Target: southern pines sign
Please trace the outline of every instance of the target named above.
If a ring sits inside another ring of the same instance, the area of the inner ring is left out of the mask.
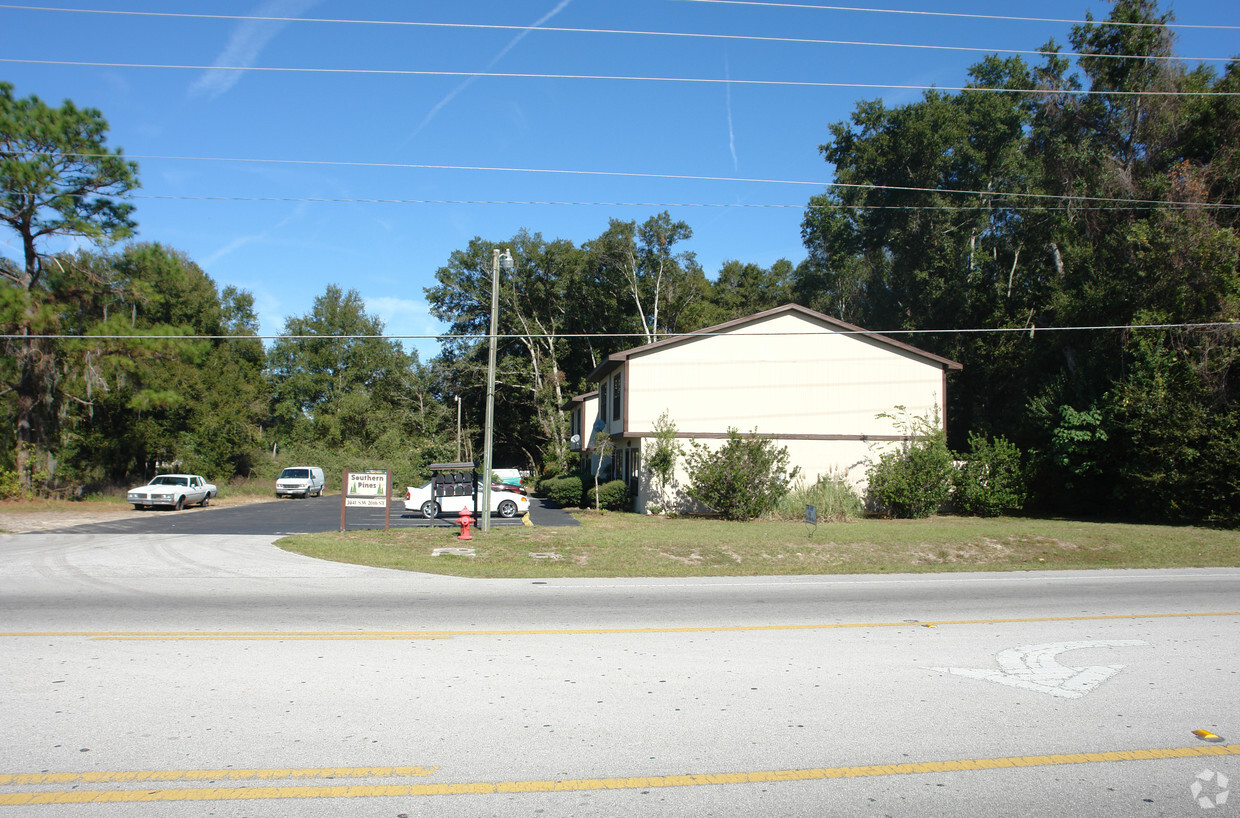
[[[388,502],[388,495],[389,473],[385,471],[369,471],[360,473],[347,472],[346,507],[370,507],[374,508],[385,507]]]
[[[345,472],[343,484],[340,531],[344,531],[346,526],[346,509],[351,507],[356,508],[381,508],[385,510],[384,531],[390,527],[389,489],[391,482],[391,475],[389,470],[368,470],[361,472]]]

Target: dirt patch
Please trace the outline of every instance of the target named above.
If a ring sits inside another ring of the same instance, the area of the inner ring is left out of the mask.
[[[106,522],[130,518],[134,512],[86,512],[57,511],[47,512],[0,513],[0,532],[11,533],[26,533],[86,524]]]
[[[690,555],[686,556],[673,554],[661,551],[657,552],[658,556],[672,560],[688,566],[698,566],[702,564],[702,555],[696,548]]]
[[[63,528],[81,525],[130,519],[149,514],[198,513],[220,507],[225,507],[272,501],[270,497],[244,496],[216,498],[206,510],[196,507],[176,512],[159,510],[153,511],[138,511],[126,506],[112,509],[99,509],[104,503],[90,503],[76,509],[72,502],[54,502],[6,503],[0,507],[0,533],[26,533]]]

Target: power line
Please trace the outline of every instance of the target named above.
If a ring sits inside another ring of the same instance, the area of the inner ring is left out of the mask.
[[[212,14],[64,8],[0,4],[0,9],[122,16],[270,22],[434,28],[560,33],[625,36],[635,36],[812,45],[823,45],[947,51],[974,53],[997,53],[1027,55],[1040,55],[1048,53],[1042,50],[843,40],[813,38],[621,29],[539,26],[412,21]],[[1139,59],[1159,61],[1216,62],[1231,62],[1232,57],[1189,57],[1152,55],[1090,54],[1078,52],[1057,52],[1056,56],[1077,58],[1084,57],[1107,59]]]
[[[924,205],[777,203],[743,202],[661,202],[538,200],[501,200],[313,197],[176,195],[168,194],[127,194],[124,199],[177,201],[266,202],[324,204],[473,205],[674,208],[768,209],[910,210],[923,211],[972,211],[998,209],[1009,212],[1023,212],[1052,209],[1053,205]],[[1074,211],[1147,210],[1166,208],[1176,210],[1202,209],[1215,210],[1240,209],[1240,204],[1142,200],[1103,199],[1083,197],[1055,196]],[[1077,204],[1084,201],[1096,201],[1125,206],[1121,208]],[[945,193],[969,193],[971,192],[924,188],[924,192]],[[1008,194],[991,192],[985,195],[1000,198]]]
[[[518,30],[575,31],[609,33],[630,33],[621,31],[493,24],[436,23],[413,21],[292,17],[270,16],[85,9],[7,4],[0,4],[0,8],[15,10],[59,12],[108,15],[284,22],[300,22],[400,26],[414,26]],[[820,11],[838,11],[1001,21],[1006,22],[1032,22],[1083,25],[1089,24],[1125,27],[1156,27],[1207,30],[1240,30],[1240,26],[1178,23],[1140,23],[1119,21],[996,15],[855,7],[774,2],[762,2],[758,0],[680,0],[688,2],[792,8]],[[634,32],[639,33],[662,33],[658,32]]]
[[[730,332],[703,332],[660,333],[659,341],[713,337],[809,337],[827,335],[893,336],[900,335],[1032,334],[1050,332],[1098,332],[1103,331],[1240,329],[1240,321],[1232,322],[1137,324],[1058,327],[1038,326],[951,329],[836,330],[785,332],[747,332],[740,335]],[[463,340],[488,340],[491,336],[486,333],[470,334],[379,334],[303,335],[66,335],[60,334],[36,335],[2,334],[0,340],[73,340],[84,341],[121,340],[125,341],[144,340],[177,341],[232,340],[436,340],[440,341]],[[648,334],[637,331],[625,333],[571,333],[559,334],[545,333],[497,334],[495,338],[504,340],[539,339],[606,339],[645,338]]]
[[[679,0],[683,2],[691,2],[711,4],[789,8],[819,11],[837,11],[939,17],[947,18],[989,20],[1008,22],[1027,22],[1084,25],[1090,24],[1140,28],[1161,27],[1172,29],[1219,30],[1240,30],[1240,26],[1170,23],[1151,23],[1065,19],[1021,16],[974,14],[963,13],[854,7],[782,2],[772,2],[768,0]]]
[[[1240,204],[1179,202],[1151,199],[1119,198],[1042,193],[957,189],[836,182],[641,172],[431,164],[427,163],[371,162],[335,160],[311,160],[267,158],[182,156],[134,154],[124,158],[145,161],[180,161],[247,164],[268,164],[418,170],[438,170],[556,175],[571,175],[681,181],[784,185],[851,190],[974,196],[995,199],[1020,199],[1036,201],[1061,201],[1079,205],[1092,204],[1161,207],[1228,209],[1240,208]],[[750,207],[820,207],[816,205],[800,205],[725,203],[671,203],[469,200],[382,198],[188,196],[144,194],[129,194],[127,198],[144,199],[222,201],[274,201],[320,203],[461,204],[556,205]],[[83,158],[103,158],[105,154],[74,153],[61,155]],[[881,209],[882,205],[829,205],[862,209]],[[7,194],[26,195],[24,191],[8,190]],[[32,150],[29,155],[53,155]]]
[[[45,60],[10,58],[0,58],[0,63],[76,67],[124,69],[155,69],[200,71],[387,76],[424,76],[496,79],[578,80],[628,82],[677,83],[732,86],[834,88],[881,90],[968,92],[1003,94],[1036,94],[1078,96],[1165,97],[1238,97],[1240,91],[1099,91],[1089,89],[1043,88],[1014,89],[979,86],[956,86],[813,81],[803,80],[764,80],[700,77],[673,77],[626,75],[564,74],[524,72],[449,71],[435,70],[240,66],[178,64],[124,63],[93,61]]]
[[[483,166],[390,162],[367,162],[347,160],[311,160],[295,159],[136,154],[126,154],[124,158],[140,160],[221,162],[369,168],[380,169],[439,170],[593,176],[658,179],[688,181],[710,181],[812,186],[820,187],[831,184],[821,181],[809,181],[656,173],[628,171],[582,170],[555,168],[531,168],[496,166]],[[101,158],[114,156],[111,154],[74,153],[61,155],[83,158]],[[30,155],[55,155],[51,153],[31,151]]]

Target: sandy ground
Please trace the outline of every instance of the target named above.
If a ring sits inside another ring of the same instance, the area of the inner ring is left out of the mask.
[[[131,506],[118,506],[113,510],[101,510],[97,503],[74,509],[72,503],[55,502],[51,508],[48,504],[35,502],[27,504],[0,504],[0,533],[26,533],[78,525],[126,519],[135,515],[152,513],[135,511]],[[214,499],[209,508],[224,507],[274,501],[271,497],[244,495]],[[185,509],[181,513],[200,513],[203,509],[196,507]]]
[[[25,533],[77,525],[125,519],[135,512],[85,512],[61,511],[0,513],[0,532],[9,533]]]

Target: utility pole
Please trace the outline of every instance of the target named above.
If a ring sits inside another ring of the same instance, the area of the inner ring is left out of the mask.
[[[508,249],[504,250],[502,256],[499,248],[493,248],[492,282],[492,297],[490,321],[487,396],[485,419],[484,458],[483,467],[483,499],[481,511],[480,531],[489,533],[491,518],[491,488],[494,411],[494,399],[499,276],[501,264],[507,269],[513,269],[515,265]]]

